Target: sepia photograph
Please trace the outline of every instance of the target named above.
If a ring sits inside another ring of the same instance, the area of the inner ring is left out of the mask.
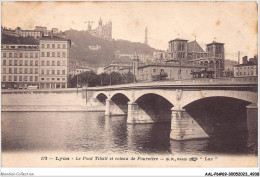
[[[258,167],[258,3],[254,1],[195,1],[191,2],[179,1],[136,1],[78,1],[11,1],[1,1],[1,167],[173,167],[247,167]],[[259,172],[247,174],[253,176],[259,176]]]

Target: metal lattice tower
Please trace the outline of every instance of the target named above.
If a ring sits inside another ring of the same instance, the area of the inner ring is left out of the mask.
[[[148,45],[148,28],[146,26],[145,31],[145,42],[144,43]]]

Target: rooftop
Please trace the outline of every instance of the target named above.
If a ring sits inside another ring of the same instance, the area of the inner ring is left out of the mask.
[[[71,41],[69,39],[57,37],[58,36],[51,36],[53,37],[49,36],[44,36],[40,38],[40,40],[44,40],[53,41]]]
[[[175,38],[177,39],[171,40],[168,42],[179,41],[189,41],[185,39]]]
[[[196,68],[205,68],[205,66],[197,65],[186,64],[186,63],[181,65],[176,63],[156,63],[158,64],[154,63],[155,64],[150,63],[152,64],[148,64],[138,67],[140,68],[151,67],[149,66],[154,67],[181,67],[179,66],[183,67],[187,67],[191,68],[189,67]]]
[[[2,33],[2,39],[1,43],[4,44],[23,44],[34,45],[38,45],[39,43],[40,42],[36,39],[32,37],[20,37],[10,36]]]
[[[201,47],[196,41],[197,40],[189,42],[188,43],[188,52],[194,52],[201,53],[205,53],[205,52]]]

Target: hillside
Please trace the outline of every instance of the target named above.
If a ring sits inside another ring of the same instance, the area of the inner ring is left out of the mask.
[[[156,49],[150,47],[142,43],[131,42],[124,40],[120,40],[110,41],[102,39],[92,36],[86,31],[69,30],[65,32],[66,38],[71,39],[71,43],[72,43],[70,51],[70,56],[71,60],[73,60],[85,65],[92,67],[96,67],[104,66],[110,63],[114,58],[114,51],[116,50],[121,53],[128,54],[133,54],[136,50],[140,54],[148,55],[152,55]]]

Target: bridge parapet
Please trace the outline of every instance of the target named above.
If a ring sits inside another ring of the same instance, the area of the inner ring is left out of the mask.
[[[256,77],[250,77],[248,78],[203,78],[199,79],[179,80],[168,80],[164,81],[146,82],[142,82],[126,84],[117,85],[103,86],[95,87],[91,87],[85,88],[90,91],[108,90],[129,89],[141,88],[150,87],[164,87],[185,86],[234,86],[249,85],[257,87],[258,82],[258,78]]]

